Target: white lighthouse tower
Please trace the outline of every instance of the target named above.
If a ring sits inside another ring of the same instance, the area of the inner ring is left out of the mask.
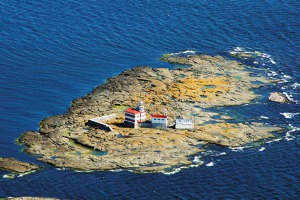
[[[125,119],[124,124],[129,127],[136,128],[138,128],[138,123],[142,123],[146,121],[146,114],[143,101],[142,103],[141,101],[136,108],[129,108],[125,110]]]

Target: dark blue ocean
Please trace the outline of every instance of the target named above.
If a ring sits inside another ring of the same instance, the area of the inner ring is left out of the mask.
[[[44,166],[44,170],[32,174],[11,179],[3,178],[8,172],[0,170],[0,197],[30,196],[53,197],[64,199],[295,199],[300,198],[300,36],[300,1],[294,0],[221,0],[217,1],[175,0],[171,1],[163,0],[124,1],[118,0],[69,0],[65,1],[31,0],[2,0],[0,4],[0,129],[0,157],[12,157]],[[234,149],[215,146],[211,146],[208,152],[191,159],[204,161],[202,166],[177,170],[169,174],[136,174],[128,171],[112,172],[76,172],[70,169],[60,170],[50,165],[37,161],[36,157],[22,152],[23,147],[14,142],[22,132],[29,130],[38,130],[40,120],[48,116],[65,113],[73,99],[85,95],[98,85],[105,83],[106,79],[134,66],[175,67],[159,60],[160,55],[167,53],[200,53],[230,57],[228,52],[242,49],[262,52],[264,56],[254,59],[245,59],[240,61],[252,67],[254,73],[281,80],[278,84],[264,87],[255,91],[262,96],[251,104],[240,107],[221,108],[220,112],[230,113],[238,121],[258,122],[281,125],[285,130],[277,134],[277,138],[253,145],[249,148]],[[295,104],[280,104],[267,101],[268,95],[274,91],[284,92]]]

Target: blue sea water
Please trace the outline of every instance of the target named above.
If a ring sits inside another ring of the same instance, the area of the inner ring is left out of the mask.
[[[64,199],[295,199],[300,198],[300,28],[300,2],[292,0],[243,0],[216,1],[176,0],[171,1],[163,0],[124,1],[92,0],[81,1],[77,0],[59,1],[11,0],[0,2],[0,85],[0,157],[14,157],[20,160],[36,163],[45,167],[45,169],[29,175],[12,179],[1,178],[8,172],[0,170],[0,197],[17,196],[29,196],[52,197]],[[23,132],[29,130],[38,130],[39,121],[45,117],[66,112],[72,100],[89,92],[98,85],[104,83],[106,79],[134,66],[143,65],[172,68],[174,66],[158,61],[162,54],[190,51],[213,55],[221,55],[231,58],[228,52],[238,47],[263,52],[263,58],[240,60],[251,66],[256,74],[269,76],[281,80],[278,84],[261,88],[255,91],[262,96],[251,104],[240,107],[221,108],[220,111],[231,114],[237,121],[260,122],[280,125],[287,129],[277,135],[277,139],[247,148],[233,149],[216,146],[211,146],[208,152],[192,159],[204,161],[204,165],[197,167],[177,170],[170,174],[136,174],[128,171],[110,172],[76,172],[72,170],[59,170],[47,164],[37,161],[35,157],[22,152],[23,147],[16,144],[15,140]],[[293,100],[295,104],[277,104],[268,101],[267,97],[271,91],[283,92]]]

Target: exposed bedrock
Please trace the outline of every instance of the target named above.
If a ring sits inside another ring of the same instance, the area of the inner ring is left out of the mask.
[[[40,169],[41,167],[37,165],[25,162],[19,161],[13,158],[1,158],[0,156],[0,169],[1,169],[13,172],[14,173],[26,173],[31,172],[35,170]]]
[[[97,87],[90,93],[83,97],[74,100],[67,113],[43,119],[40,124],[40,130],[25,132],[18,140],[26,145],[26,152],[33,154],[41,154],[39,160],[50,163],[58,167],[68,167],[83,170],[131,169],[138,171],[157,171],[168,170],[173,167],[191,165],[190,156],[206,150],[198,147],[209,143],[227,146],[239,146],[273,136],[271,132],[280,130],[280,128],[257,123],[230,123],[231,116],[222,115],[217,119],[213,117],[219,114],[210,112],[205,108],[220,106],[237,106],[252,102],[258,96],[251,90],[272,82],[266,78],[255,76],[246,70],[242,64],[235,61],[231,61],[219,56],[196,55],[185,58],[177,57],[162,57],[165,62],[187,65],[191,67],[170,70],[163,68],[153,68],[146,66],[136,67],[125,71],[115,77],[108,79],[106,83]],[[180,116],[187,119],[192,119],[195,125],[193,130],[177,130],[173,128],[166,130],[161,130],[150,128],[143,128],[135,129],[124,127],[124,110],[128,107],[135,107],[139,101],[144,101],[147,119],[151,119],[149,114],[162,113],[167,109],[170,124],[174,123],[175,117]],[[116,118],[106,122],[114,131],[106,131],[86,125],[90,118],[116,113]],[[259,82],[262,84],[252,84],[252,82]]]

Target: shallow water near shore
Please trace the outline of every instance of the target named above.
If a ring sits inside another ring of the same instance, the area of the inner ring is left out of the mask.
[[[298,21],[300,14],[300,3],[296,1],[220,1],[212,3],[207,1],[131,1],[92,1],[84,2],[73,0],[64,3],[53,1],[16,1],[0,2],[0,45],[1,92],[0,109],[0,157],[10,157],[43,165],[45,169],[34,173],[13,179],[0,178],[0,192],[0,197],[17,196],[36,196],[72,199],[294,199],[300,196],[299,176],[300,172],[300,113],[300,88],[300,25]],[[262,75],[281,80],[278,84],[265,86],[254,91],[262,96],[246,106],[214,108],[222,113],[230,114],[236,122],[261,122],[271,125],[280,125],[286,128],[274,138],[248,148],[226,148],[212,145],[207,152],[191,158],[204,165],[182,169],[177,169],[172,173],[165,174],[161,173],[139,174],[126,171],[82,172],[65,169],[58,170],[53,166],[37,161],[35,157],[22,152],[23,147],[16,144],[15,140],[26,130],[38,130],[40,120],[48,116],[66,112],[73,99],[83,96],[108,78],[137,65],[172,68],[179,67],[159,61],[160,56],[167,53],[186,55],[197,53],[225,56],[230,59],[236,59],[254,68],[255,75]],[[284,92],[295,103],[291,104],[279,104],[267,101],[268,94],[274,91]],[[230,56],[230,51],[237,51],[241,50],[262,52],[260,56],[253,58],[240,58]],[[0,170],[1,178],[9,172]]]

